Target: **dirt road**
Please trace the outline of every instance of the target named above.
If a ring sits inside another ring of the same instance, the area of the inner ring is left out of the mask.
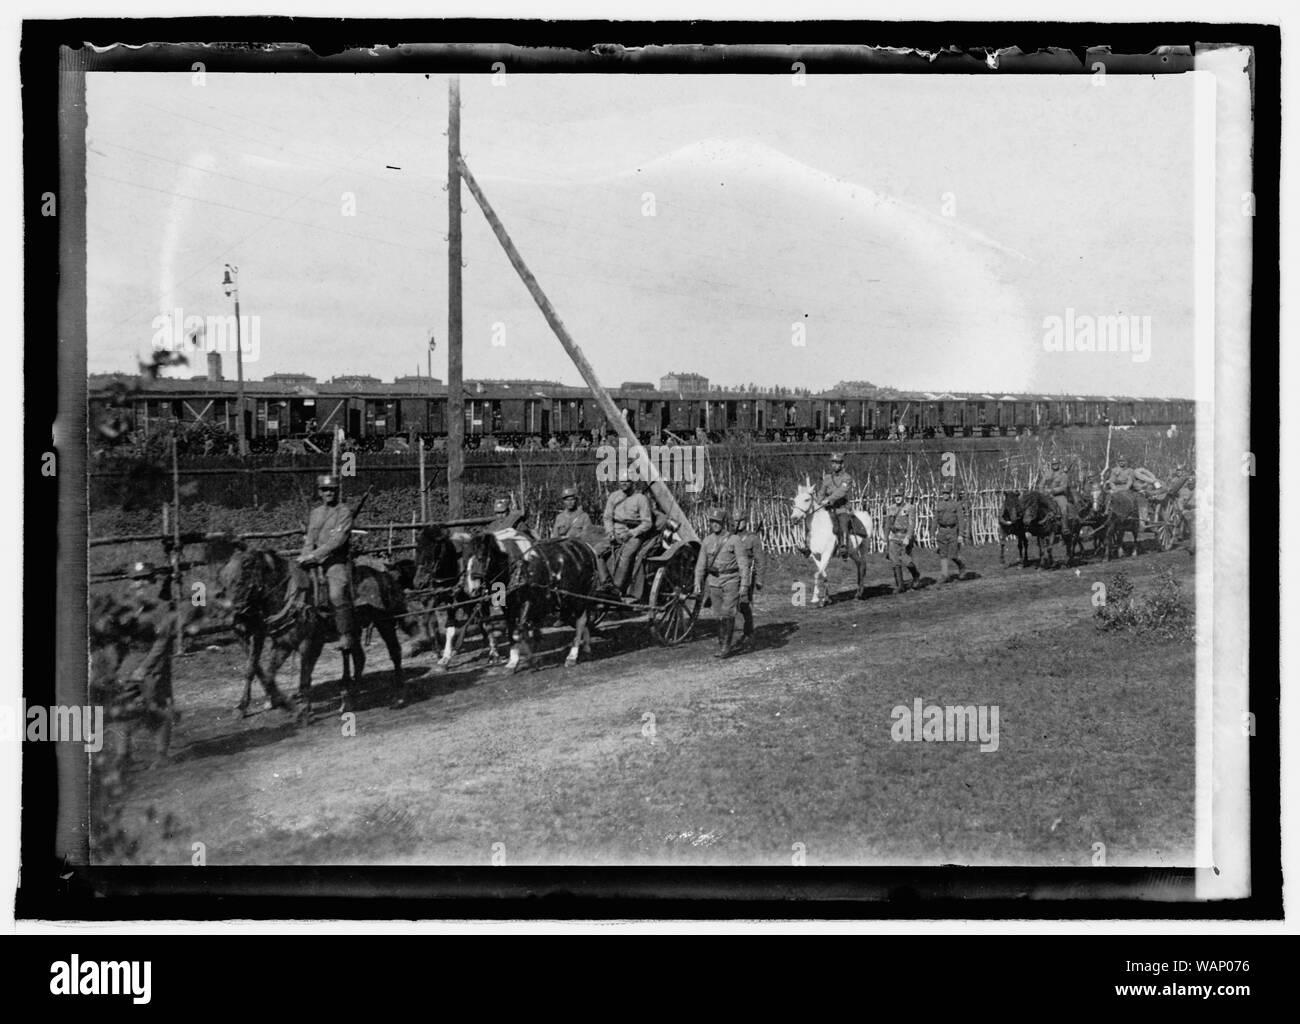
[[[429,654],[404,667],[415,699],[401,711],[387,707],[388,658],[377,640],[369,650],[369,683],[351,728],[329,713],[300,730],[279,710],[241,720],[233,710],[241,688],[238,651],[233,645],[184,658],[176,682],[179,722],[170,766],[134,774],[125,818],[133,823],[172,814],[168,837],[146,823],[137,862],[190,864],[198,842],[207,864],[705,863],[710,864],[1090,864],[1101,854],[1107,864],[1187,864],[1193,847],[1194,649],[1190,643],[1155,643],[1098,633],[1093,620],[1092,584],[1124,568],[1141,590],[1159,569],[1170,568],[1191,592],[1193,562],[1183,550],[1055,571],[998,567],[996,548],[976,550],[968,567],[978,577],[937,587],[931,553],[920,555],[930,586],[898,597],[886,595],[883,560],[869,578],[882,581],[865,601],[850,601],[851,565],[837,562],[831,580],[843,599],[827,610],[792,605],[792,580],[811,582],[807,562],[792,556],[775,565],[758,611],[758,644],[742,656],[718,662],[707,610],[691,642],[673,650],[656,646],[641,619],[602,628],[592,659],[568,671],[560,667],[569,634],[548,630],[540,669],[506,677],[476,658],[445,674],[433,673]],[[910,710],[920,704],[973,706],[998,726],[996,742],[898,739],[899,709]],[[332,696],[339,662],[329,653],[317,669],[318,694]]]

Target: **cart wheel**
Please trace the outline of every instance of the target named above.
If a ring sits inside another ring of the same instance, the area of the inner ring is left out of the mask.
[[[653,635],[658,642],[666,646],[677,646],[690,635],[697,620],[703,601],[703,594],[690,595],[693,581],[687,582],[687,574],[674,563],[660,567],[657,571],[651,588],[649,625]]]

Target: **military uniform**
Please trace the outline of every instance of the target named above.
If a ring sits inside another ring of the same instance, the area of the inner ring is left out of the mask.
[[[964,571],[964,565],[959,556],[961,540],[966,531],[966,510],[964,504],[949,493],[941,497],[935,504],[932,527],[936,540],[937,552],[940,558],[942,581],[946,583],[949,579],[948,560],[956,562],[959,575]]]
[[[634,557],[644,541],[645,536],[653,529],[653,517],[647,495],[635,491],[628,493],[619,488],[610,494],[605,505],[603,520],[605,531],[619,546],[617,562],[613,580],[615,588],[621,592],[626,585]]]
[[[709,534],[703,539],[695,570],[695,591],[701,591],[707,581],[711,603],[719,623],[718,639],[722,649],[718,656],[727,657],[732,653],[732,641],[739,594],[748,590],[752,582],[752,563],[747,546],[734,534],[729,532],[724,523],[722,532]]]
[[[1055,467],[1045,475],[1041,489],[1043,493],[1052,498],[1056,505],[1060,516],[1064,520],[1067,515],[1069,490],[1070,486],[1068,471]]]
[[[556,516],[551,531],[551,537],[555,539],[585,539],[584,536],[594,530],[594,526],[587,512],[580,507],[573,510],[562,509]]]
[[[130,674],[128,686],[117,689],[106,714],[112,724],[113,743],[118,764],[125,764],[129,753],[131,732],[137,724],[143,724],[153,733],[156,761],[166,761],[172,727],[175,717],[172,680],[172,660],[176,643],[184,624],[183,618],[167,601],[144,597],[133,600],[132,614],[134,635],[150,643],[149,649]]]
[[[853,515],[849,503],[849,498],[854,486],[854,478],[842,467],[843,457],[837,453],[832,455],[832,462],[838,463],[838,467],[825,473],[814,497],[820,504],[831,512],[836,532],[837,541],[842,547],[842,554],[847,558],[848,546],[848,538],[851,530]]]
[[[1111,468],[1104,485],[1105,489],[1110,492],[1131,490],[1133,486],[1134,476],[1132,469],[1122,465]]]
[[[751,564],[751,576],[749,586],[740,591],[738,601],[743,623],[742,640],[751,639],[754,633],[753,610],[754,595],[756,590],[761,589],[766,565],[766,556],[760,536],[751,529],[735,535],[740,546],[748,557]]]
[[[319,566],[323,570],[340,640],[340,648],[346,650],[352,648],[354,631],[353,601],[350,558],[351,553],[350,544],[354,515],[352,509],[341,502],[332,506],[321,504],[312,509],[299,560],[307,567]]]
[[[911,554],[911,550],[915,535],[915,507],[905,500],[902,504],[891,506],[884,515],[887,538],[887,558],[893,568],[895,583],[895,593],[901,593],[903,589],[903,571],[905,567],[912,576],[913,583],[919,579],[919,574]]]

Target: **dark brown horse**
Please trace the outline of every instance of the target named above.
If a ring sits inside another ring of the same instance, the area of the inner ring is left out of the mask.
[[[315,607],[311,599],[312,582],[308,572],[272,551],[239,549],[220,569],[217,603],[228,615],[247,652],[244,693],[236,709],[247,715],[252,678],[257,675],[272,705],[292,709],[279,692],[275,680],[279,667],[295,650],[299,656],[298,717],[311,722],[311,675],[325,643],[338,638],[332,613]],[[409,631],[404,598],[396,578],[378,566],[357,561],[353,574],[355,621],[358,634],[372,624],[380,633],[393,663],[394,706],[405,704],[401,649],[395,632],[398,621]],[[351,711],[353,682],[359,690],[365,663],[364,648],[354,636],[354,647],[343,659],[340,713]],[[272,642],[269,663],[263,668],[260,658],[267,638]]]
[[[1130,555],[1134,557],[1138,554],[1141,527],[1139,515],[1139,502],[1137,496],[1130,491],[1122,490],[1110,493],[1106,501],[1104,518],[1102,527],[1103,537],[1104,560],[1109,562],[1117,547],[1123,548],[1123,538],[1126,533],[1131,533],[1133,537],[1133,549]]]
[[[1065,543],[1067,566],[1074,561],[1076,547],[1082,552],[1081,524],[1076,505],[1068,498],[1064,517],[1053,497],[1033,489],[1021,496],[1022,520],[1027,535],[1037,538],[1040,568],[1054,565],[1053,552],[1055,542],[1059,539]]]
[[[443,637],[443,651],[434,668],[444,671],[452,658],[457,630],[478,624],[491,650],[491,661],[499,661],[494,640],[486,622],[490,606],[481,608],[466,603],[469,599],[463,587],[463,559],[461,551],[450,531],[441,525],[431,525],[423,528],[418,535],[414,560],[399,561],[394,568],[408,594],[408,624],[412,639],[404,653],[409,659],[436,646],[438,633]]]
[[[540,641],[540,625],[555,619],[574,628],[573,642],[565,661],[566,668],[577,663],[580,649],[590,654],[589,619],[594,611],[599,579],[595,554],[589,545],[577,539],[545,539],[532,544],[526,552],[506,551],[493,534],[485,532],[472,539],[466,560],[465,589],[472,596],[485,593],[494,605],[502,608],[512,644],[507,668],[514,673],[532,657],[528,640]]]
[[[1028,566],[1028,540],[1024,522],[1022,500],[1019,492],[1012,490],[1006,490],[1002,493],[1004,498],[1003,506],[999,519],[999,529],[1000,549],[999,558],[1000,564],[1005,565],[1005,549],[1007,536],[1012,536],[1016,538],[1021,567]]]

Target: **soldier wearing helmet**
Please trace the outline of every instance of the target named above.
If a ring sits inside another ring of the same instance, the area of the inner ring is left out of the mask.
[[[606,533],[618,548],[613,584],[619,592],[623,591],[632,567],[635,555],[653,528],[653,516],[649,500],[645,494],[634,487],[633,481],[623,480],[607,499],[603,515],[603,524]]]
[[[893,593],[898,594],[904,591],[903,573],[904,567],[911,573],[913,590],[920,577],[911,554],[915,538],[916,522],[914,506],[905,501],[902,487],[895,489],[893,504],[886,509],[883,517],[887,540],[887,558],[892,567],[895,584]]]
[[[323,571],[339,637],[339,651],[348,652],[354,648],[357,634],[354,620],[351,572],[351,534],[354,518],[352,509],[339,501],[340,480],[337,476],[326,474],[318,477],[318,492],[322,502],[312,510],[298,562],[304,569]]]
[[[124,762],[128,754],[132,727],[137,721],[145,724],[154,734],[155,764],[166,763],[172,725],[175,718],[171,669],[175,645],[183,625],[180,614],[170,605],[170,577],[166,578],[157,594],[152,593],[154,577],[162,572],[147,562],[136,562],[130,571],[129,600],[133,636],[150,643],[149,650],[130,674],[127,687],[116,694],[108,713],[110,720],[123,723],[114,730],[117,756]]]
[[[954,497],[951,479],[946,477],[941,489],[941,496],[935,505],[932,527],[940,560],[940,583],[948,583],[950,579],[948,564],[950,560],[956,563],[959,580],[965,566],[959,556],[962,536],[966,533],[966,509],[962,502]]]
[[[1067,513],[1070,485],[1068,470],[1063,469],[1060,458],[1052,458],[1051,463],[1051,470],[1044,475],[1041,489],[1042,493],[1052,498],[1062,519],[1066,519]]]
[[[761,590],[763,585],[762,576],[767,564],[761,538],[754,529],[755,522],[749,509],[742,507],[735,516],[735,534],[740,545],[748,555],[752,567],[750,585],[740,591],[738,603],[743,625],[740,644],[746,644],[752,641],[754,632],[753,609],[755,590]]]
[[[1103,489],[1108,492],[1132,490],[1134,477],[1126,456],[1120,455],[1116,466],[1110,469],[1103,482]]]
[[[844,468],[845,454],[838,452],[830,454],[830,469],[823,474],[822,480],[814,495],[815,499],[831,513],[839,551],[842,558],[847,558],[849,553],[849,537],[854,517],[849,506],[850,495],[854,486],[853,478]]]
[[[507,530],[513,530],[525,533],[531,538],[531,533],[526,526],[527,513],[524,509],[514,508],[512,498],[503,496],[495,499],[493,505],[493,513],[496,518],[485,528],[487,532],[496,533]]]
[[[578,538],[592,531],[593,524],[587,512],[579,506],[577,487],[569,486],[562,491],[562,509],[556,516],[551,529],[551,537],[557,539]]]
[[[722,509],[714,508],[708,514],[710,532],[702,542],[695,569],[695,593],[701,593],[707,581],[710,600],[719,624],[718,641],[721,649],[714,657],[727,658],[734,653],[733,641],[736,611],[740,593],[748,590],[752,581],[752,561],[746,548],[728,528],[727,515]]]

